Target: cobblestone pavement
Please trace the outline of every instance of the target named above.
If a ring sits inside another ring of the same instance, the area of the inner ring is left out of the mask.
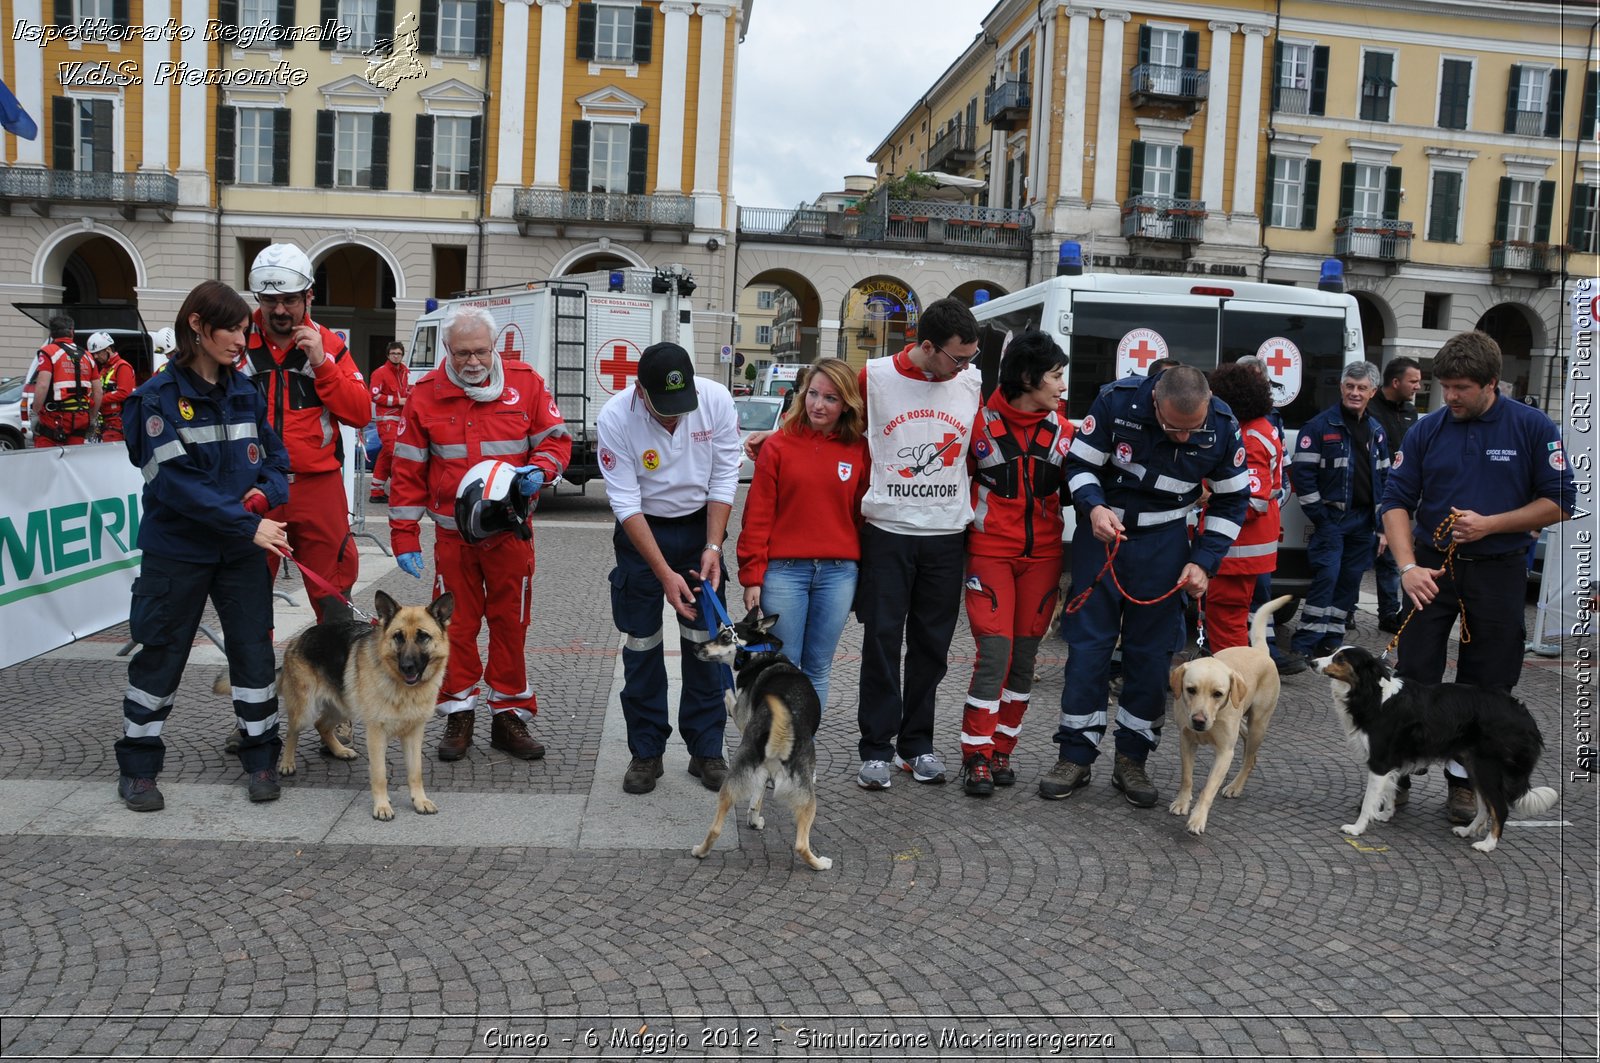
[[[623,800],[615,773],[598,772],[616,670],[618,637],[609,620],[610,522],[601,491],[544,505],[528,662],[542,708],[533,730],[551,752],[530,765],[488,749],[485,721],[467,760],[443,765],[430,756],[442,725],[430,724],[427,788],[444,811],[424,822],[398,800],[399,820],[301,841],[252,834],[252,823],[283,823],[326,799],[361,812],[367,766],[317,757],[314,735],[302,738],[302,768],[277,806],[240,806],[240,771],[220,749],[228,710],[209,691],[215,651],[198,650],[168,730],[168,811],[137,818],[113,798],[123,664],[111,654],[126,632],[113,631],[0,673],[8,725],[0,776],[0,1053],[9,1058],[273,1059],[646,1058],[1596,1059],[1597,819],[1594,783],[1570,781],[1580,739],[1572,721],[1593,688],[1577,669],[1595,643],[1567,640],[1563,660],[1529,659],[1520,688],[1548,742],[1535,780],[1561,788],[1562,800],[1539,824],[1513,824],[1496,854],[1480,855],[1447,831],[1439,773],[1419,778],[1409,806],[1359,840],[1344,837],[1363,779],[1339,735],[1324,679],[1292,677],[1244,798],[1217,802],[1206,836],[1192,838],[1165,808],[1176,778],[1177,739],[1170,730],[1150,766],[1164,797],[1155,809],[1136,810],[1111,788],[1106,757],[1087,788],[1063,803],[1038,800],[1036,779],[1050,766],[1065,647],[1051,641],[1017,757],[1019,784],[984,801],[898,777],[889,792],[867,793],[853,785],[859,627],[847,627],[819,740],[820,811],[812,839],[834,868],[814,874],[792,856],[793,820],[775,808],[763,833],[741,828],[703,862],[690,857],[677,829],[626,844],[528,845],[527,835],[570,813],[586,834],[596,820],[675,806],[694,837],[709,820],[715,799],[673,767],[655,795]],[[961,625],[939,701],[937,745],[955,777],[960,700],[971,665],[972,637]],[[415,601],[421,586],[375,554],[363,559],[374,586]],[[188,814],[177,837],[131,838],[132,824]],[[406,820],[450,833],[410,845]],[[1352,641],[1382,648],[1368,610]]]

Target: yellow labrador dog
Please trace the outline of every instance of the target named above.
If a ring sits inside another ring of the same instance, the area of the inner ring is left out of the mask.
[[[1187,831],[1199,835],[1206,831],[1209,812],[1231,763],[1241,728],[1247,726],[1244,760],[1237,775],[1222,794],[1230,799],[1241,795],[1280,697],[1280,679],[1267,647],[1266,630],[1271,615],[1292,599],[1285,595],[1270,602],[1257,612],[1250,631],[1250,646],[1226,648],[1209,657],[1189,661],[1172,670],[1169,679],[1176,703],[1173,713],[1181,728],[1181,772],[1177,795],[1168,808],[1173,815],[1188,815]],[[1192,801],[1194,763],[1199,744],[1211,744],[1215,753],[1214,765],[1197,802]]]

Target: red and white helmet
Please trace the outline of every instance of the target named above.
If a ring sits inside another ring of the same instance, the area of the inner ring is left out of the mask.
[[[257,295],[269,293],[287,295],[299,294],[313,288],[314,273],[311,261],[303,251],[293,244],[272,244],[263,249],[254,260],[248,277],[249,289]]]
[[[501,533],[510,532],[525,540],[531,539],[532,533],[527,522],[531,509],[529,500],[516,488],[516,469],[508,463],[496,460],[484,460],[473,466],[462,478],[457,488],[455,508],[457,531],[468,544],[477,544]]]

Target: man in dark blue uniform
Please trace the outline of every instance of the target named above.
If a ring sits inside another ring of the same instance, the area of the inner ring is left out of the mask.
[[[1419,363],[1414,359],[1402,356],[1391,359],[1383,368],[1384,383],[1369,405],[1369,413],[1383,425],[1392,455],[1401,449],[1405,435],[1418,418],[1419,414],[1412,400],[1420,388],[1422,376]],[[1407,609],[1400,596],[1400,580],[1391,550],[1381,550],[1375,562],[1374,571],[1381,630],[1392,634],[1397,632]]]
[[[1390,453],[1382,424],[1366,412],[1380,379],[1376,366],[1367,361],[1347,364],[1340,377],[1340,401],[1311,419],[1299,432],[1289,472],[1303,512],[1314,528],[1306,552],[1313,576],[1291,647],[1302,655],[1324,655],[1343,642],[1346,616],[1355,608],[1362,575],[1371,567],[1380,544],[1377,511],[1390,465]]]
[[[1061,759],[1039,782],[1040,797],[1060,800],[1086,784],[1108,722],[1107,699],[1111,654],[1121,636],[1125,680],[1118,704],[1113,783],[1136,807],[1153,807],[1158,795],[1143,766],[1158,743],[1180,597],[1171,593],[1178,585],[1199,598],[1239,531],[1248,505],[1248,471],[1237,425],[1226,405],[1213,398],[1203,373],[1179,364],[1153,378],[1128,377],[1102,388],[1070,447],[1064,468],[1078,518],[1071,548],[1072,595],[1090,588],[1103,568],[1111,544],[1117,544],[1115,572],[1127,598],[1108,575],[1097,583],[1080,611],[1063,615],[1063,636],[1070,646],[1058,732]],[[1204,532],[1190,542],[1186,517],[1200,495],[1203,481],[1211,490]]]
[[[1526,557],[1531,536],[1547,525],[1570,518],[1576,505],[1576,490],[1557,426],[1539,410],[1497,394],[1502,358],[1496,341],[1480,331],[1456,334],[1442,346],[1431,364],[1447,406],[1418,420],[1407,435],[1382,498],[1381,514],[1405,595],[1416,609],[1399,636],[1397,674],[1403,679],[1432,684],[1442,681],[1450,632],[1459,614],[1469,639],[1460,642],[1455,681],[1510,691],[1521,678],[1525,632]],[[1475,814],[1475,799],[1459,763],[1445,768],[1450,791],[1446,811],[1453,823],[1468,823]]]

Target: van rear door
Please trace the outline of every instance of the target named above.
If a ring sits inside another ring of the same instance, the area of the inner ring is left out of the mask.
[[[1346,361],[1344,308],[1337,306],[1314,306],[1228,299],[1223,305],[1220,362],[1232,362],[1248,355],[1259,355],[1267,366],[1274,389],[1274,402],[1288,430],[1296,430],[1313,416],[1334,403],[1339,397],[1339,376]]]
[[[1102,386],[1118,378],[1117,353],[1119,345],[1137,329],[1149,330],[1155,338],[1137,340],[1129,354],[1142,371],[1158,357],[1170,357],[1208,373],[1216,366],[1221,313],[1218,300],[1215,296],[1169,295],[1076,291],[1072,293],[1072,329],[1068,383],[1068,415],[1075,420],[1083,419]]]

